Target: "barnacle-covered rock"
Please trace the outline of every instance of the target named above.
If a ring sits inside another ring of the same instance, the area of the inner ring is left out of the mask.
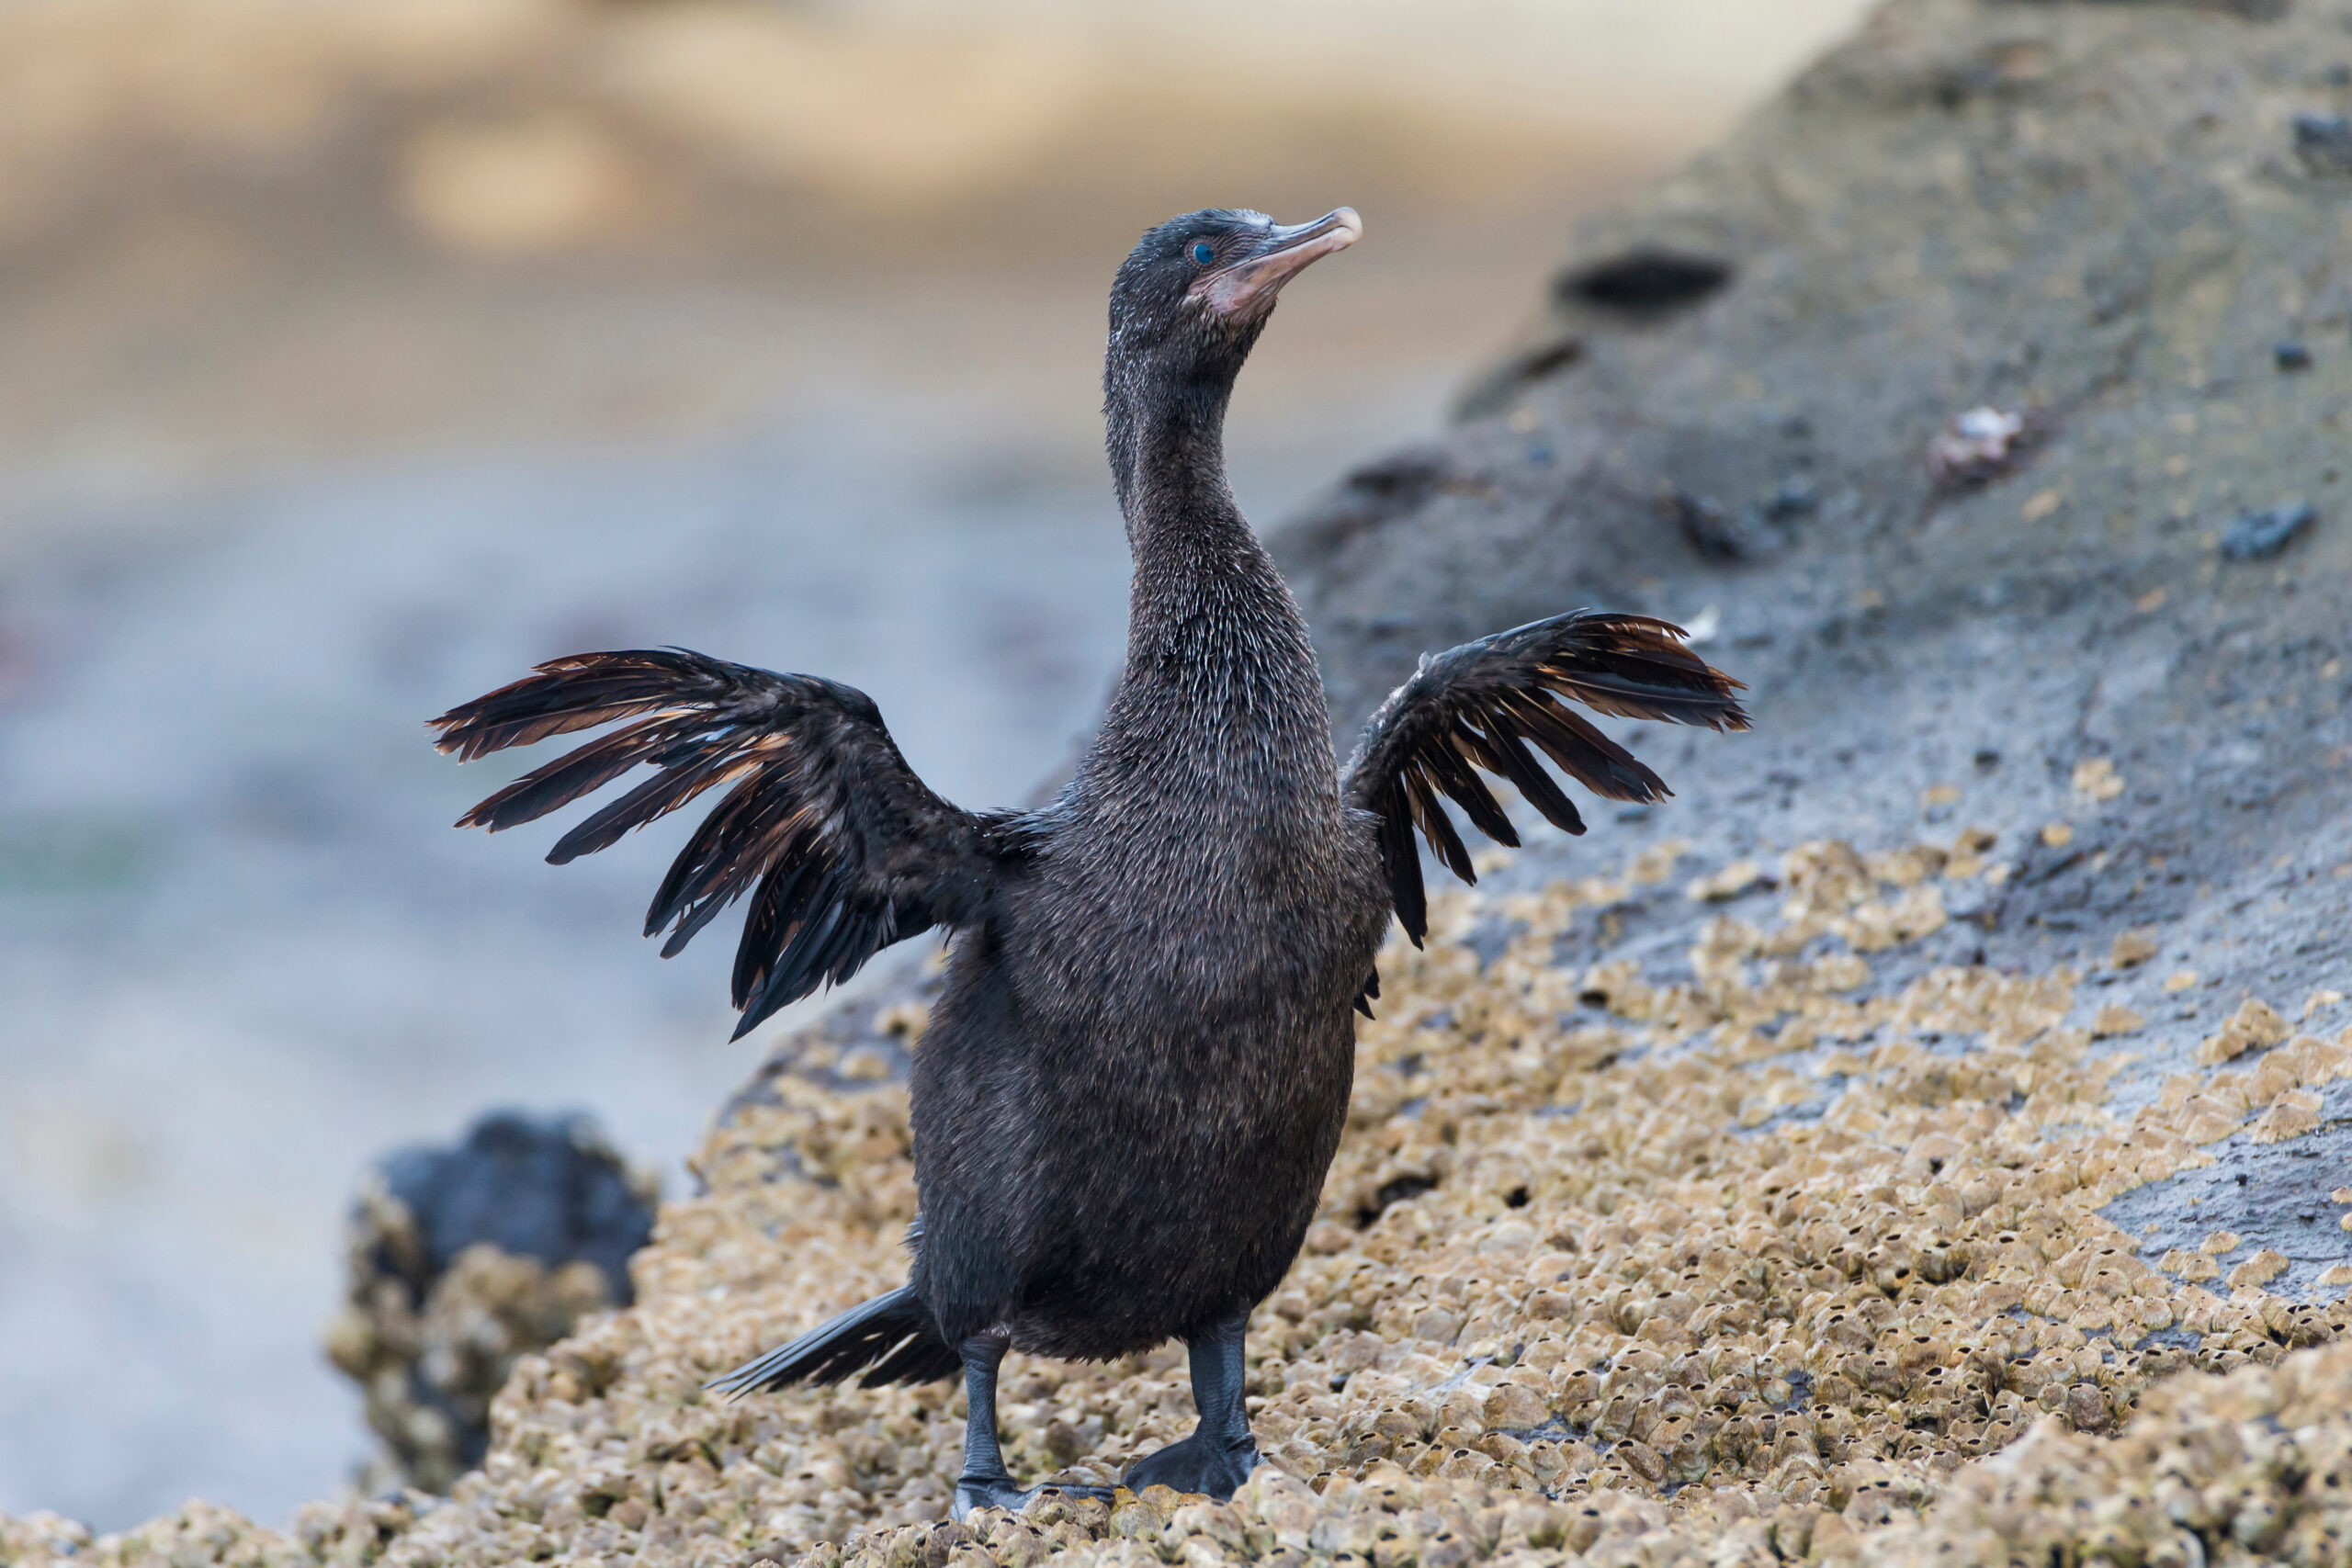
[[[484,1116],[451,1148],[405,1148],[382,1160],[364,1179],[347,1225],[345,1301],[324,1336],[328,1358],[365,1393],[368,1422],[385,1446],[387,1479],[439,1493],[480,1461],[488,1446],[490,1405],[520,1355],[544,1349],[571,1333],[588,1314],[628,1302],[628,1258],[650,1236],[658,1181],[631,1168],[583,1117],[533,1118],[509,1111]]]
[[[780,1065],[713,1131],[696,1161],[708,1190],[668,1204],[632,1268],[638,1299],[541,1354],[523,1355],[492,1406],[488,1452],[446,1499],[319,1506],[280,1535],[200,1508],[119,1538],[43,1519],[11,1522],[7,1562],[504,1562],[635,1554],[643,1562],[806,1562],[812,1568],[1074,1562],[1202,1562],[1358,1553],[1376,1563],[1933,1552],[1936,1541],[2010,1542],[2000,1550],[2171,1551],[2180,1531],[2273,1543],[2328,1540],[2346,1522],[2312,1485],[2352,1448],[2352,1407],[2324,1393],[2352,1371],[2352,1353],[2323,1347],[2352,1323],[2344,1302],[2269,1293],[2288,1261],[2272,1250],[2234,1261],[2228,1295],[2207,1290],[2239,1238],[2148,1257],[2100,1210],[2123,1194],[2215,1157],[2194,1131],[2212,1114],[2237,1119],[2352,1070],[2352,1039],[2285,1042],[2124,1110],[2109,1094],[2116,1060],[2094,1050],[2075,977],[1910,964],[1899,936],[1887,947],[1855,912],[1936,890],[1944,848],[1868,858],[1834,840],[1798,846],[1776,866],[1783,903],[1734,937],[1713,923],[1682,965],[1595,952],[1581,965],[1558,962],[1589,895],[1615,898],[1614,886],[1441,898],[1428,951],[1385,953],[1384,1005],[1360,1030],[1359,1085],[1311,1245],[1250,1326],[1251,1415],[1270,1463],[1227,1506],[1154,1490],[943,1523],[961,1436],[953,1388],[805,1390],[719,1404],[701,1389],[711,1375],[903,1276],[903,1224],[912,1216],[903,1093]],[[1002,1416],[1016,1472],[1097,1483],[1180,1435],[1193,1419],[1181,1353],[1173,1348],[1102,1367],[1018,1360],[1007,1370]],[[2037,1481],[2031,1510],[2006,1501],[2044,1473],[2136,1475],[2141,1489]],[[2240,1429],[2288,1411],[2292,1451]]]

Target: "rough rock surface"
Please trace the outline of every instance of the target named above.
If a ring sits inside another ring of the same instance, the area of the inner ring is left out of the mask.
[[[706,1193],[665,1206],[655,1242],[634,1260],[639,1303],[520,1363],[494,1405],[491,1453],[450,1496],[314,1506],[280,1534],[201,1509],[97,1542],[52,1518],[7,1525],[6,1561],[179,1562],[482,1563],[636,1556],[650,1562],[1020,1563],[1062,1550],[1083,1561],[1218,1561],[1229,1556],[1444,1563],[1532,1553],[1609,1562],[1949,1554],[1948,1540],[2060,1544],[2075,1558],[2121,1530],[2158,1545],[2341,1541],[2352,1514],[2332,1477],[2352,1447],[2345,1352],[2324,1347],[2352,1323],[2340,1281],[2287,1294],[2280,1263],[2233,1235],[2155,1256],[2100,1211],[2250,1140],[2310,1143],[2313,1127],[2281,1115],[2352,1077],[2352,1037],[2292,1034],[2252,1005],[2152,1101],[2124,1108],[2113,1089],[2149,1029],[2070,970],[2014,974],[1933,960],[1952,906],[2010,863],[1972,832],[1868,857],[1835,840],[1800,845],[1768,867],[1709,865],[1661,845],[1613,877],[1442,899],[1427,953],[1391,949],[1383,1017],[1365,1026],[1349,1133],[1305,1257],[1252,1326],[1252,1417],[1273,1461],[1230,1506],[1153,1495],[942,1526],[961,1424],[949,1389],[800,1391],[725,1405],[700,1384],[771,1340],[896,1279],[913,1193],[903,1091],[879,1076],[840,1089],[781,1069],[743,1098],[698,1156]],[[1018,1471],[1099,1481],[1190,1425],[1181,1358],[1171,1350],[1100,1368],[1023,1362],[1007,1381],[1009,1457]],[[1642,896],[1682,900],[1702,921],[1681,983],[1645,981],[1617,909]],[[805,1067],[838,1068],[831,1045],[808,1042]]]
[[[369,1482],[398,1480],[430,1492],[444,1492],[488,1450],[490,1405],[520,1355],[546,1348],[571,1334],[584,1315],[633,1299],[627,1261],[651,1235],[659,1179],[631,1169],[585,1116],[537,1117],[503,1111],[484,1116],[451,1148],[404,1148],[388,1156],[368,1176],[349,1218],[345,1303],[326,1333],[327,1354],[364,1391],[369,1425],[386,1446],[389,1473]]]
[[[498,1562],[549,1558],[981,1568],[1068,1551],[1087,1562],[2341,1562],[2352,1532],[2352,1040],[2346,1040],[2346,576],[2341,418],[2352,383],[2352,186],[2311,127],[2352,107],[2346,7],[1899,0],[1725,147],[1587,232],[1554,300],[1444,441],[1358,473],[1283,541],[1351,718],[1430,649],[1579,602],[1679,616],[1755,691],[1751,737],[1633,736],[1679,797],[1491,861],[1485,888],[1447,903],[1427,953],[1391,950],[1344,1146],[1306,1257],[1252,1325],[1252,1411],[1272,1461],[1230,1506],[1151,1496],[944,1526],[961,1403],[946,1390],[799,1393],[719,1406],[698,1388],[711,1373],[902,1276],[896,1241],[912,1207],[900,1070],[922,1039],[921,981],[789,1044],[729,1109],[634,1270],[639,1302],[519,1367],[496,1402],[489,1456],[447,1499],[317,1506],[281,1534],[201,1508],[98,1542],[49,1517],[0,1523],[0,1562]],[[1023,1362],[1006,1380],[1013,1468],[1100,1479],[1190,1422],[1174,1350],[1097,1369]],[[2314,517],[2267,558],[2223,555],[2233,519],[2309,503]]]

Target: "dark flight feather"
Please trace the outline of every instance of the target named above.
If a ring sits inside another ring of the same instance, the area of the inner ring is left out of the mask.
[[[1527,748],[1532,744],[1569,777],[1605,798],[1647,803],[1671,794],[1658,776],[1565,704],[1572,701],[1603,715],[1701,725],[1718,730],[1747,728],[1748,721],[1735,694],[1742,685],[1690,652],[1679,627],[1647,616],[1577,612],[1539,621],[1429,657],[1368,721],[1347,768],[1346,791],[1351,805],[1379,817],[1378,840],[1396,914],[1417,946],[1427,933],[1426,895],[1412,832],[1418,829],[1437,859],[1468,883],[1476,880],[1469,852],[1448,818],[1442,801],[1450,798],[1483,834],[1508,846],[1520,842],[1509,818],[1475,768],[1503,776],[1549,821],[1569,833],[1583,833],[1585,825],[1571,801]]]
[[[853,975],[881,948],[933,926],[974,919],[1012,835],[1007,819],[961,811],[930,791],[905,763],[870,699],[854,688],[811,676],[772,673],[676,649],[571,655],[434,720],[439,748],[464,760],[616,721],[633,721],[531,772],[476,806],[458,824],[498,830],[535,819],[597,791],[643,764],[656,773],[563,834],[547,858],[559,864],[594,852],[725,785],[727,790],[671,865],[647,910],[646,935],[670,928],[662,955],[671,957],[728,905],[753,894],[733,969],[732,1001],[742,1012],[738,1037],[791,1001]]]
[[[930,1313],[911,1287],[902,1287],[846,1311],[806,1334],[705,1385],[730,1400],[802,1382],[821,1384],[837,1383],[863,1371],[860,1386],[933,1382],[961,1371],[961,1357],[945,1342]]]

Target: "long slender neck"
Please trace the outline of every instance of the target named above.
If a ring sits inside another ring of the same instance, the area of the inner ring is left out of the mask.
[[[1234,694],[1293,687],[1309,694],[1320,716],[1320,685],[1303,621],[1273,563],[1242,515],[1227,480],[1221,431],[1229,396],[1229,380],[1156,384],[1114,364],[1110,379],[1109,423],[1111,456],[1134,564],[1125,682],[1127,694],[1181,689],[1193,694],[1185,700],[1218,708]],[[1250,697],[1243,704],[1257,723],[1270,716],[1264,703]]]
[[[1134,561],[1126,658],[1122,682],[1080,775],[1081,789],[1101,785],[1170,797],[1190,818],[1249,818],[1258,843],[1272,822],[1321,831],[1334,772],[1323,689],[1306,626],[1277,569],[1240,513],[1226,479],[1221,437],[1230,383],[1168,386],[1125,375],[1115,360],[1107,379],[1110,456]]]
[[[1106,374],[1106,417],[1108,454],[1131,550],[1139,570],[1153,557],[1218,537],[1249,535],[1225,477],[1223,427],[1231,390],[1231,378],[1166,379],[1154,377],[1151,366],[1114,358]]]

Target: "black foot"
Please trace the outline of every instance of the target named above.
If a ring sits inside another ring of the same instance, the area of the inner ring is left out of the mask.
[[[1024,1489],[1018,1486],[1009,1475],[959,1478],[951,1507],[951,1517],[958,1523],[966,1522],[974,1511],[984,1508],[1001,1508],[1019,1513],[1046,1495],[1087,1497],[1109,1501],[1114,1496],[1113,1488],[1071,1483],[1047,1483]]]
[[[1143,1458],[1128,1470],[1122,1483],[1137,1494],[1152,1484],[1164,1484],[1182,1494],[1204,1494],[1219,1501],[1228,1500],[1260,1461],[1256,1443],[1245,1436],[1238,1443],[1211,1441],[1198,1432]]]

